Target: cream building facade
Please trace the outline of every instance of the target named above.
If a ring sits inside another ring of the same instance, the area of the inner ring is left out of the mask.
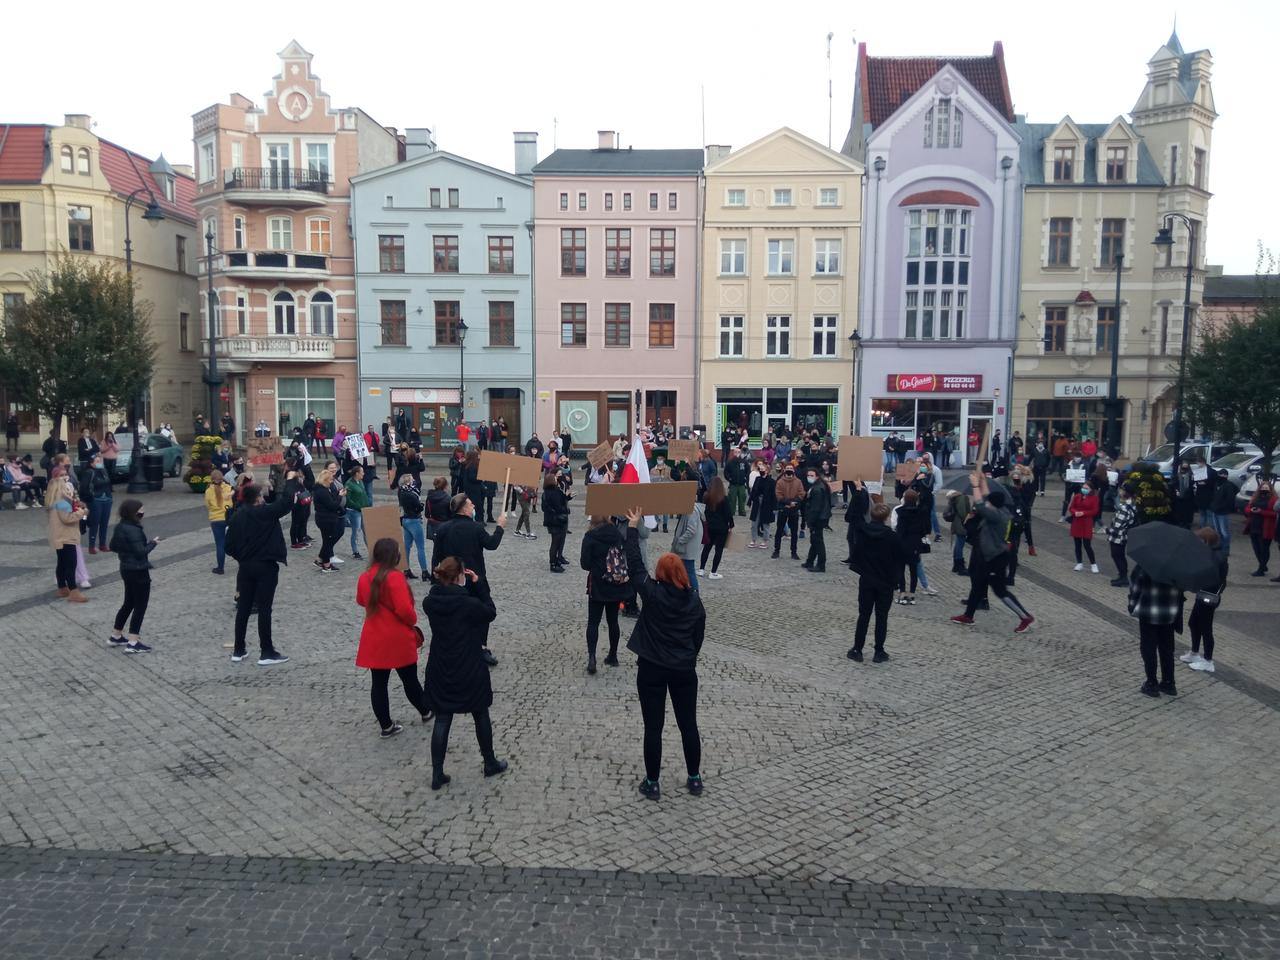
[[[1054,432],[1102,439],[1113,339],[1119,337],[1118,382],[1122,408],[1118,447],[1124,457],[1135,457],[1164,442],[1163,430],[1173,416],[1177,357],[1181,348],[1187,257],[1192,257],[1192,342],[1203,292],[1211,135],[1216,114],[1210,80],[1212,60],[1208,50],[1185,53],[1175,33],[1148,62],[1148,81],[1129,120],[1119,116],[1107,124],[1083,124],[1066,117],[1057,124],[1015,124],[1022,139],[1024,186],[1020,312],[1011,426],[1027,437]],[[1192,225],[1174,219],[1172,250],[1151,243],[1170,212],[1187,217]],[[1117,316],[1116,254],[1123,255]]]
[[[802,425],[839,435],[848,431],[853,410],[854,332],[857,320],[863,165],[785,127],[737,151],[708,146],[704,190],[698,420],[716,442],[727,425],[744,426],[755,441],[767,430]]]

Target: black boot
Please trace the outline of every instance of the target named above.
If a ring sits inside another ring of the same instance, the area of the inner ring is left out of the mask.
[[[433,765],[431,787],[432,790],[438,790],[451,781],[450,777],[444,773],[443,766],[437,766]]]
[[[505,772],[508,768],[508,763],[504,760],[500,760],[492,755],[485,759],[483,770],[485,777],[491,777]]]

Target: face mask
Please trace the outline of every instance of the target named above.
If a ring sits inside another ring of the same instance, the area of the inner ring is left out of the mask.
[[[1090,494],[1092,489],[1087,486],[1081,487],[1081,494],[1086,496]]]
[[[810,473],[807,478],[809,483],[813,483],[817,480],[816,475]]]
[[[665,464],[665,460],[660,458],[656,462],[657,466],[662,466]]]

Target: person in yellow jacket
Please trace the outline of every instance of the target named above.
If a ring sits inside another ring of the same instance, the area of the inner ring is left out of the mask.
[[[221,471],[215,469],[210,472],[210,481],[204,493],[205,502],[216,551],[216,565],[211,572],[220,575],[224,574],[225,544],[228,513],[233,504],[233,490]]]

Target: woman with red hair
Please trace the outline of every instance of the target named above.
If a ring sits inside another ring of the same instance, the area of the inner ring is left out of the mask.
[[[660,799],[659,779],[662,749],[662,735],[668,691],[681,735],[688,776],[687,787],[690,793],[698,796],[704,788],[700,772],[701,748],[696,716],[697,686],[696,662],[704,639],[706,615],[697,591],[693,588],[683,559],[670,551],[658,559],[652,579],[646,572],[640,548],[638,527],[643,516],[638,509],[628,513],[629,527],[626,540],[626,557],[632,582],[640,602],[640,613],[627,647],[638,656],[637,688],[644,725],[644,761],[647,775],[638,788],[643,795],[655,801]]]

